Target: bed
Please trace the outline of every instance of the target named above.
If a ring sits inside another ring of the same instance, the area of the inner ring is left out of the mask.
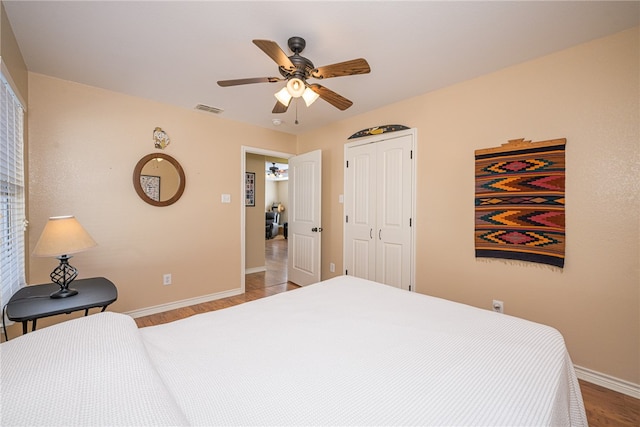
[[[555,329],[526,320],[402,290],[350,276],[341,277],[222,310],[201,314],[167,324],[139,329],[129,316],[107,312],[65,322],[14,339],[1,345],[1,425],[377,425],[588,426],[579,387],[563,338]]]

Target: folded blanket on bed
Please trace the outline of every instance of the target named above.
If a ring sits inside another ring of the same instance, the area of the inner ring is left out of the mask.
[[[0,387],[1,393],[0,426],[111,426],[188,425],[187,421],[171,394],[167,390],[149,359],[135,322],[129,316],[107,312],[65,322],[21,336],[0,345]]]

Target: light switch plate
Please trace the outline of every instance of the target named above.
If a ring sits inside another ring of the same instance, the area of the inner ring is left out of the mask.
[[[221,197],[221,202],[224,203],[231,203],[231,195],[229,194],[222,194]]]

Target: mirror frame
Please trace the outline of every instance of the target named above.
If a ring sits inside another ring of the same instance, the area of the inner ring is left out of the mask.
[[[139,160],[134,169],[133,176],[133,184],[136,192],[141,199],[150,205],[162,207],[171,205],[180,199],[185,189],[185,177],[184,170],[176,159],[164,153],[151,153]],[[156,158],[161,158],[172,164],[175,168],[179,176],[180,182],[177,190],[173,197],[167,200],[159,201],[154,200],[145,193],[140,182],[140,176],[143,168],[149,161]]]

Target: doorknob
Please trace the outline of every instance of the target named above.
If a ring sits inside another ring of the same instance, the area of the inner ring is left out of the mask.
[[[322,232],[323,230],[323,228],[321,227],[315,227],[310,230],[313,232]]]

